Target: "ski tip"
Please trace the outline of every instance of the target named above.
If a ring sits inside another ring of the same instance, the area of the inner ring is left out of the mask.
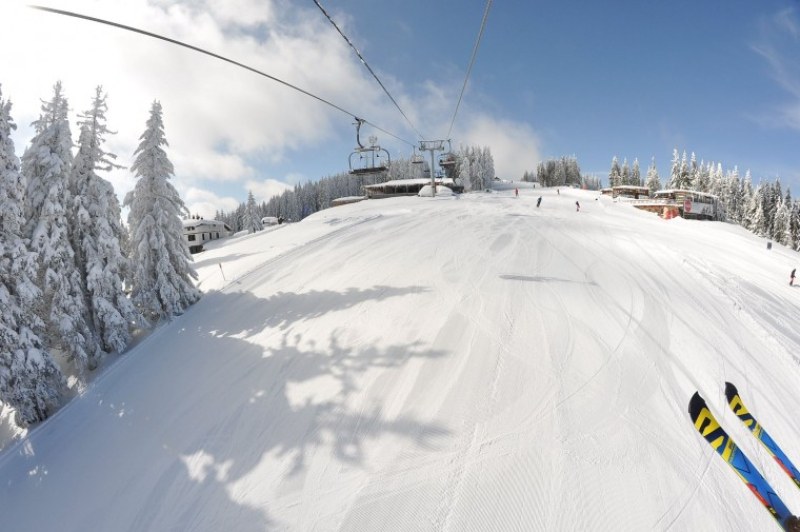
[[[701,411],[706,405],[704,399],[700,396],[699,392],[695,392],[690,401],[688,411],[692,419],[696,419],[699,415]]]
[[[739,395],[737,388],[731,383],[726,381],[725,386],[725,392],[726,398],[730,401],[734,396]]]

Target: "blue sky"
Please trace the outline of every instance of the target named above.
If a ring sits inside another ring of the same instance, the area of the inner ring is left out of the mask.
[[[643,169],[654,155],[662,177],[667,174],[673,148],[752,173],[755,180],[779,178],[800,195],[800,5],[795,1],[644,2],[629,0],[604,3],[583,1],[547,2],[519,0],[493,3],[472,75],[451,136],[455,145],[490,145],[499,177],[517,178],[544,158],[575,154],[583,170],[606,178],[612,157],[639,159]],[[94,86],[102,84],[109,94],[109,126],[120,132],[109,144],[124,165],[129,163],[154,98],[163,102],[171,158],[176,168],[175,184],[192,210],[209,216],[217,209],[232,209],[252,190],[261,201],[291,185],[344,171],[355,140],[351,117],[258,76],[172,45],[94,24],[26,9],[16,0],[8,10],[11,29],[0,34],[0,80],[4,96],[13,100],[19,153],[31,135],[30,125],[55,81],[61,79],[75,113],[86,108]],[[105,18],[176,38],[240,61],[308,90],[414,143],[419,138],[313,3],[282,0],[67,0],[47,3],[42,4]],[[446,136],[485,7],[484,1],[447,2],[350,0],[321,2],[375,70],[414,125],[427,139]],[[378,132],[379,140],[395,157],[410,156],[411,147]],[[133,178],[124,170],[109,176],[121,196],[132,187]]]

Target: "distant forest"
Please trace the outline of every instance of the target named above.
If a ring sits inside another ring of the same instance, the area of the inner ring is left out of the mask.
[[[652,193],[663,188],[693,190],[717,195],[720,199],[721,209],[718,220],[739,224],[758,235],[800,251],[800,204],[792,199],[790,189],[784,189],[779,178],[772,182],[761,181],[755,186],[749,171],[741,177],[737,166],[724,171],[722,163],[699,161],[693,152],[690,156],[675,149],[672,157],[670,174],[664,187],[653,159],[644,176],[642,176],[638,159],[629,164],[626,158],[621,165],[617,157],[613,157],[608,179],[608,186],[626,185],[647,186]],[[255,207],[259,216],[281,216],[286,220],[297,221],[328,207],[335,198],[363,195],[363,185],[398,179],[429,177],[429,163],[413,164],[409,158],[391,162],[387,173],[380,176],[355,176],[345,172],[300,185]],[[576,157],[561,157],[540,162],[535,172],[525,171],[521,180],[528,182],[536,182],[543,186],[575,186],[597,191],[603,186],[599,177],[582,175]],[[455,153],[458,162],[446,175],[461,180],[467,190],[484,190],[495,174],[493,157],[488,147],[463,147]],[[244,229],[247,216],[247,203],[243,202],[232,212],[217,212],[216,219],[226,222],[235,232]]]
[[[257,217],[281,217],[289,221],[298,221],[320,210],[330,207],[332,199],[363,195],[363,186],[392,180],[430,177],[428,160],[415,165],[410,158],[390,162],[387,173],[376,176],[352,175],[346,172],[323,178],[318,181],[295,186],[293,190],[289,190],[255,206]],[[485,190],[496,176],[493,157],[489,147],[470,146],[462,148],[454,153],[457,163],[447,170],[445,176],[455,179],[464,186],[464,191]],[[544,186],[577,186],[598,191],[601,184],[599,178],[581,175],[577,159],[572,156],[540,162],[536,173],[525,172],[522,181],[537,182]],[[217,211],[215,219],[225,222],[235,232],[247,229],[254,217],[249,213],[248,202],[242,202],[233,212]]]

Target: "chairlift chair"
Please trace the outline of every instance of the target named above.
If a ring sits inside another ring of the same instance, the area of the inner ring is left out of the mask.
[[[350,175],[364,175],[379,174],[388,171],[388,166],[390,162],[390,157],[388,151],[378,146],[362,149],[358,149],[351,153],[349,159]],[[355,155],[359,157],[354,160]]]
[[[455,166],[457,161],[456,155],[452,151],[451,142],[452,141],[448,140],[448,151],[443,153],[439,157],[439,166],[446,170]]]
[[[380,174],[386,172],[391,161],[390,156],[387,150],[377,145],[377,138],[372,135],[369,139],[370,146],[364,146],[360,140],[360,128],[365,120],[355,117],[357,148],[350,154],[349,161],[350,175],[365,175]],[[355,165],[354,163],[354,156],[359,156]]]
[[[456,156],[452,153],[447,152],[439,156],[439,165],[444,168],[448,168],[452,167],[456,165]]]

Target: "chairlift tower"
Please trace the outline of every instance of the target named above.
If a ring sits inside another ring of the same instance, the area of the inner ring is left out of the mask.
[[[419,143],[419,147],[420,151],[429,151],[431,162],[430,166],[431,182],[432,196],[436,196],[435,170],[434,172],[435,164],[435,152],[440,151],[440,152],[444,151],[444,140],[421,140]]]

